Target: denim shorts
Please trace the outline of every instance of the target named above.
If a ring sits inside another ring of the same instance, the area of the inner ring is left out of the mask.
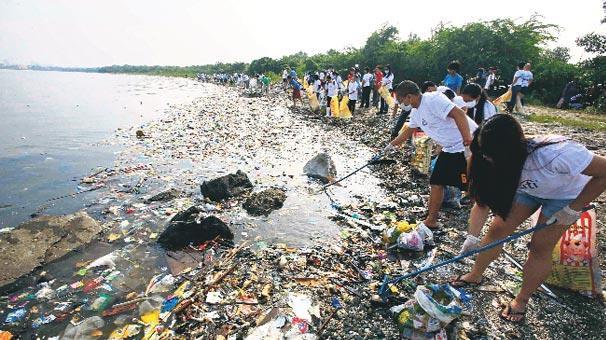
[[[547,219],[574,201],[574,199],[546,199],[540,198],[521,192],[517,192],[514,198],[514,202],[515,202],[534,209],[541,207],[541,212]]]

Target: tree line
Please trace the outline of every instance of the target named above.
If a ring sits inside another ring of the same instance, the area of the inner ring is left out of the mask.
[[[287,67],[294,68],[299,74],[326,69],[330,67],[344,73],[356,63],[362,68],[390,64],[397,81],[407,79],[417,82],[428,80],[440,82],[445,75],[447,63],[457,59],[461,64],[460,74],[468,80],[474,78],[478,68],[496,67],[501,80],[504,84],[509,84],[515,71],[515,65],[523,61],[532,63],[535,80],[532,87],[532,99],[550,105],[556,103],[565,84],[575,78],[583,88],[596,88],[606,80],[606,36],[593,33],[577,38],[577,44],[595,56],[578,64],[570,63],[569,49],[564,47],[546,48],[547,44],[555,40],[560,27],[544,22],[540,16],[534,15],[527,19],[517,20],[508,18],[469,23],[461,26],[452,26],[441,24],[431,30],[430,37],[423,39],[413,33],[402,39],[396,27],[386,24],[371,34],[361,48],[350,47],[339,51],[332,49],[326,52],[312,55],[302,52],[284,56],[278,59],[263,57],[247,63],[241,62],[186,66],[147,66],[117,65],[77,70],[88,72],[113,73],[127,73],[169,76],[194,77],[199,73],[213,74],[218,73],[265,73],[275,81],[280,80],[282,70]],[[594,103],[594,108],[602,112],[606,111],[606,97],[602,88]]]

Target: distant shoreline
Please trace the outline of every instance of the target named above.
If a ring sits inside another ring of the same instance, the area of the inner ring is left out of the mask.
[[[133,68],[150,68],[147,70],[143,70],[135,69],[129,70],[128,67],[122,66],[116,67],[112,66],[106,67],[84,68],[73,68],[49,66],[39,66],[5,65],[0,65],[0,70],[27,71],[63,72],[78,73],[88,73],[111,74],[143,75],[154,76],[178,77],[185,78],[196,78],[197,73],[190,70],[187,72],[180,72],[173,69],[180,67],[163,66],[159,67],[135,66]]]

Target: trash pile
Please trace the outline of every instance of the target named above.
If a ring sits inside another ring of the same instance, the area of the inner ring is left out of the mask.
[[[379,338],[460,339],[521,337],[525,334],[550,334],[562,338],[571,333],[566,325],[570,320],[580,336],[593,339],[603,331],[590,328],[604,323],[593,302],[577,299],[574,306],[540,294],[532,300],[527,325],[513,326],[499,322],[500,305],[520,286],[519,270],[501,258],[489,269],[486,282],[473,290],[455,289],[445,284],[452,275],[468,269],[471,259],[388,286],[385,294],[378,294],[384,278],[402,275],[457,255],[468,215],[464,209],[445,209],[440,220],[449,222],[437,232],[416,224],[422,220],[428,195],[427,179],[409,171],[410,150],[404,150],[394,162],[375,164],[344,182],[317,193],[324,183],[334,181],[338,171],[344,174],[371,158],[371,151],[359,145],[383,146],[390,126],[386,117],[354,115],[351,121],[335,122],[311,116],[308,109],[286,110],[287,96],[274,92],[270,97],[250,98],[231,88],[205,84],[201,98],[187,107],[172,107],[164,119],[119,132],[110,142],[124,145],[114,168],[95,171],[81,182],[82,189],[99,186],[99,202],[87,210],[104,225],[99,240],[84,251],[35,272],[24,287],[7,295],[0,303],[0,339],[30,337],[72,339],[180,338],[239,339],[340,339]],[[517,253],[526,246],[528,238],[505,247]],[[374,188],[380,183],[386,192]]]

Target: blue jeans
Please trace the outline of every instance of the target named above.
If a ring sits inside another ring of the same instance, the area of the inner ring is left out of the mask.
[[[517,192],[514,198],[514,202],[518,203],[533,209],[537,209],[541,206],[541,213],[547,218],[553,216],[554,214],[570,204],[575,199],[545,199],[536,197],[523,192]]]

